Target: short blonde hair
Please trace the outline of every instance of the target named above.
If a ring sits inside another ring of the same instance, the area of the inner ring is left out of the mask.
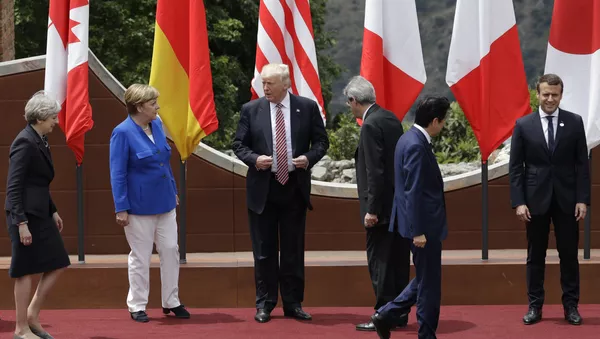
[[[124,97],[127,109],[128,114],[132,115],[138,112],[136,106],[158,98],[159,94],[158,90],[151,86],[143,84],[133,84],[124,92]]]
[[[58,114],[61,110],[61,106],[59,102],[49,93],[43,90],[40,90],[33,95],[26,104],[24,117],[26,121],[30,124],[35,125],[39,121],[44,121],[53,116]]]
[[[290,74],[288,65],[284,64],[268,64],[262,67],[261,74],[261,78],[270,78],[274,76],[279,76],[282,82],[289,87],[291,86]]]

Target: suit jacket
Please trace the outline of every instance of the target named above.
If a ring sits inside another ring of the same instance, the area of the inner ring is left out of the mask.
[[[360,207],[361,224],[364,224],[365,213],[375,214],[378,218],[378,225],[389,225],[394,193],[394,154],[396,145],[403,132],[402,124],[398,118],[391,112],[382,108],[378,104],[373,104],[366,113],[361,129],[359,141],[355,156],[358,194]]]
[[[424,234],[428,240],[437,239],[441,241],[447,237],[447,225],[443,181],[437,161],[431,147],[423,133],[415,127],[413,127],[399,139],[395,152],[395,190],[390,227],[390,231],[397,229],[401,236],[411,239]]]
[[[6,192],[5,210],[9,212],[12,226],[28,220],[26,215],[30,214],[43,218],[51,216],[57,209],[51,198],[49,186],[54,176],[53,164],[49,148],[45,146],[44,142],[39,134],[34,129],[30,124],[20,132],[14,140],[10,148]]]
[[[131,214],[138,215],[149,215],[166,213],[175,208],[177,191],[176,184],[170,164],[171,150],[164,133],[161,120],[157,118],[151,122],[152,133],[154,144],[141,128],[129,117],[113,129],[110,141],[110,174],[112,191],[116,212],[127,211]]]
[[[248,166],[246,182],[247,194],[247,204],[249,209],[259,214],[264,210],[268,194],[271,175],[271,169],[265,170],[259,170],[255,167],[257,158],[261,155],[273,156],[274,152],[272,138],[272,132],[270,112],[270,102],[263,97],[246,103],[242,107],[239,123],[232,146],[234,152],[238,158]],[[313,209],[310,202],[311,179],[310,170],[325,154],[329,146],[329,143],[323,120],[316,102],[306,98],[290,94],[290,120],[292,151],[293,158],[305,155],[310,163],[307,169],[295,168],[296,176],[303,197],[309,209]]]
[[[590,203],[590,181],[588,151],[583,121],[579,115],[559,109],[554,152],[550,153],[543,131],[539,110],[517,120],[512,137],[509,167],[511,202],[512,208],[522,205],[527,205],[531,214],[544,214],[549,210],[553,195],[562,210],[566,213],[574,213],[576,203]]]

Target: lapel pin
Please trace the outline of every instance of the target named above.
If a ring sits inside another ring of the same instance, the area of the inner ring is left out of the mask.
[[[296,109],[296,112],[300,112],[300,109]]]
[[[562,122],[560,122],[559,126],[562,127],[564,127],[564,123]]]

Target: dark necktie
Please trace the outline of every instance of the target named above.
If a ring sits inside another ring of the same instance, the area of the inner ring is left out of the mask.
[[[548,148],[551,154],[553,152],[555,144],[554,131],[553,120],[553,116],[545,116],[548,121],[548,136],[547,134],[548,140]]]

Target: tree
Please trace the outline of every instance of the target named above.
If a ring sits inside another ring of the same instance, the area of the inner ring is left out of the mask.
[[[14,47],[14,0],[0,0],[0,61],[6,61],[14,59],[15,54]]]
[[[253,76],[255,59],[259,0],[204,0],[206,10],[215,101],[220,128],[202,141],[218,149],[229,149],[237,124],[240,106],[251,98],[250,83]],[[90,2],[90,48],[110,72],[126,87],[133,83],[147,83],[149,79],[151,64],[155,23],[156,0],[108,0]],[[39,18],[46,18],[48,14],[48,1],[15,0],[16,57],[20,58],[45,54],[47,27],[47,21]],[[332,97],[332,83],[339,75],[341,68],[324,52],[335,43],[324,27],[327,0],[314,0],[310,2],[321,82],[326,108]]]

